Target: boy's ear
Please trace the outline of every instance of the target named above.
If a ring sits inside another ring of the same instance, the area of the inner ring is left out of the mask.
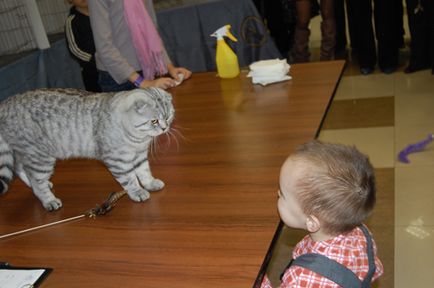
[[[321,224],[317,217],[313,215],[309,215],[306,219],[306,224],[307,230],[311,233],[317,232],[321,228]]]

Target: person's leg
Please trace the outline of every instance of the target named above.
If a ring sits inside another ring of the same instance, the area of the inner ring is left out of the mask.
[[[355,36],[355,41],[351,43],[357,54],[357,57],[360,68],[362,74],[369,74],[373,72],[376,61],[376,54],[374,33],[372,23],[372,5],[371,0],[350,0],[346,2],[348,9],[349,17],[352,18],[349,22],[351,23],[350,27],[353,27],[353,33]]]
[[[294,44],[292,48],[291,54],[293,62],[298,63],[304,62],[308,62],[310,57],[309,46],[309,38],[310,34],[309,25],[310,21],[311,5],[310,0],[296,0],[297,19],[294,38]]]
[[[82,76],[84,84],[86,90],[92,92],[101,92],[101,89],[98,84],[98,72],[95,66],[91,64],[87,65],[83,65],[82,68]]]
[[[258,4],[261,15],[266,21],[268,28],[273,39],[278,49],[281,54],[286,56],[289,51],[290,43],[293,40],[288,38],[288,33],[289,28],[287,18],[288,17],[287,12],[281,1],[261,1]]]
[[[376,37],[378,45],[378,61],[380,69],[387,74],[394,72],[397,69],[399,60],[399,46],[397,42],[396,32],[398,8],[397,2],[401,0],[374,0],[375,9],[374,12]]]
[[[335,46],[336,42],[336,27],[334,13],[334,0],[321,0],[321,15],[322,19],[321,28],[321,34],[322,36],[321,41],[320,60],[323,61],[332,59],[334,55]]]
[[[335,58],[338,58],[343,59],[346,57],[346,53],[347,41],[346,34],[345,7],[344,0],[334,0],[334,11],[336,27],[336,37],[335,54]]]
[[[353,10],[353,6],[355,5],[352,5],[353,0],[345,0],[345,6],[346,6],[348,29],[350,41],[348,43],[351,48],[351,53],[356,53],[356,47],[358,47],[357,41],[357,33],[356,27],[357,29],[356,21],[357,19],[354,14],[359,12]]]
[[[404,9],[403,0],[398,0],[397,5],[397,13],[395,13],[395,14],[397,18],[396,34],[397,40],[397,44],[399,48],[405,48],[404,38],[405,34],[404,23]]]
[[[98,70],[98,83],[101,88],[102,92],[116,92],[135,89],[136,88],[133,84],[128,81],[124,83],[120,84],[119,84],[112,78],[108,72],[104,71]]]
[[[426,1],[421,1],[424,3],[427,14],[428,20],[428,30],[427,35],[428,39],[429,51],[429,56],[432,74],[434,75],[434,4],[432,0],[424,0]]]
[[[410,58],[409,65],[405,68],[404,73],[410,73],[425,69],[429,67],[429,64],[427,60],[428,52],[427,48],[429,44],[427,36],[426,23],[424,15],[421,13],[425,13],[425,9],[421,11],[416,10],[420,0],[406,0],[407,13],[408,17],[410,36]]]

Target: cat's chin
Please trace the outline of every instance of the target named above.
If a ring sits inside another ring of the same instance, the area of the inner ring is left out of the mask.
[[[160,136],[166,133],[162,131],[161,132],[149,133],[147,134],[153,138],[159,137]]]

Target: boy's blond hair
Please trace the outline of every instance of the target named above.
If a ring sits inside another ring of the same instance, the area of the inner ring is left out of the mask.
[[[359,225],[370,215],[374,207],[376,199],[376,192],[374,170],[367,156],[359,152],[356,148],[338,144],[325,143],[315,140],[304,144],[297,149],[295,153],[291,155],[290,159],[303,162],[306,176],[298,180],[297,186],[298,190],[297,194],[303,210],[306,215],[313,215],[318,218],[325,232],[332,235],[336,235],[347,232]]]

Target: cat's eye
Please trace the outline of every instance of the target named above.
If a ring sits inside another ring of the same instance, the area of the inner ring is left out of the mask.
[[[152,121],[151,119],[151,123],[154,125],[158,124],[158,120],[157,119],[153,119]]]

